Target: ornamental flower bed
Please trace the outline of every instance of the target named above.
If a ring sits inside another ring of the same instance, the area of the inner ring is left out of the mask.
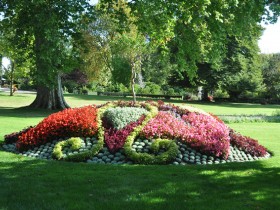
[[[67,109],[57,113],[52,114],[41,122],[35,127],[30,129],[18,136],[18,139],[16,143],[17,150],[24,150],[50,142],[58,138],[68,137],[75,136],[92,136],[96,134],[97,130],[97,124],[96,119],[97,111],[96,107],[92,106],[86,106],[86,107],[71,109]]]
[[[173,164],[177,165],[196,164],[206,164],[250,161],[269,157],[270,155],[264,147],[260,145],[257,141],[249,137],[242,136],[226,126],[222,121],[215,116],[198,109],[192,107],[182,108],[177,106],[165,104],[161,101],[157,102],[150,101],[143,103],[121,102],[108,103],[100,106],[88,106],[80,108],[68,109],[50,115],[37,125],[5,136],[4,150],[15,152],[25,156],[71,161],[95,163],[128,164],[138,163],[143,164]]]

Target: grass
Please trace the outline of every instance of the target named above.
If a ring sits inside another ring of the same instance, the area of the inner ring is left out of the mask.
[[[254,115],[258,114],[265,115],[272,115],[278,110],[280,110],[280,105],[263,105],[259,104],[239,103],[220,103],[198,102],[189,102],[178,100],[164,100],[164,101],[172,103],[183,106],[186,105],[190,105],[218,115]],[[77,107],[82,105],[80,104],[94,104],[92,103],[100,104],[108,101],[115,100],[131,100],[131,98],[126,98],[107,96],[100,96],[90,95],[88,96],[82,95],[66,94],[66,99],[72,107]],[[148,98],[139,98],[140,101],[151,100]]]
[[[267,160],[244,163],[233,163],[218,165],[194,166],[152,166],[130,165],[117,166],[109,165],[99,165],[38,160],[24,157],[2,151],[0,151],[0,210],[26,209],[30,210],[37,209],[144,209],[279,209],[280,203],[280,158],[279,123],[265,123],[237,123],[228,125],[245,135],[258,139],[260,143],[274,153],[273,157]],[[34,125],[51,112],[47,111],[20,109],[16,107],[29,104],[34,95],[23,95],[11,97],[0,94],[0,142],[3,141],[3,135],[23,128],[29,125]],[[253,113],[271,114],[275,110],[280,108],[276,105],[267,106],[244,104],[191,104],[216,114],[220,114],[228,110],[228,114]],[[117,98],[106,97],[66,95],[66,100],[73,106],[81,106],[85,104],[94,104],[103,103],[108,100]]]
[[[242,123],[259,122],[280,122],[280,115],[273,116],[261,115],[239,115],[221,116],[220,114],[219,118],[223,120],[226,123]]]

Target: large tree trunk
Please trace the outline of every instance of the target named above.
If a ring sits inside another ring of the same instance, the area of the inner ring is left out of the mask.
[[[204,88],[203,87],[202,101],[209,101],[208,96],[209,92],[208,89]]]
[[[37,90],[37,94],[35,99],[31,105],[28,105],[33,108],[52,109],[50,110],[61,109],[70,108],[70,107],[66,102],[64,98],[62,89],[61,84],[61,80],[60,76],[58,76],[57,81],[58,83],[56,87],[50,88],[49,88],[45,86],[38,86]]]
[[[49,70],[56,67],[41,54],[45,54],[45,47],[49,45],[49,41],[45,39],[44,34],[38,28],[35,32],[35,51],[36,57],[37,79],[38,86],[37,89],[37,94],[35,99],[32,104],[29,105],[29,107],[55,110],[56,109],[60,109],[71,108],[66,102],[64,98],[61,83],[61,78],[58,72],[58,69],[56,69],[57,75]],[[46,82],[47,77],[50,81]],[[57,82],[51,82],[56,81]]]

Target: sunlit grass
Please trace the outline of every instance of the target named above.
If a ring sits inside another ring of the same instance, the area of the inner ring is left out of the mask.
[[[216,165],[196,166],[198,165],[178,166],[167,165],[163,166],[119,165],[101,165],[38,160],[0,151],[0,209],[12,210],[17,209],[35,210],[44,209],[158,209],[278,209],[280,204],[280,123],[235,123],[228,125],[245,135],[258,139],[260,143],[273,152],[274,156],[267,160],[243,163],[232,163]],[[2,142],[5,134],[20,130],[24,127],[37,124],[41,120],[52,112],[39,110],[14,109],[31,103],[35,96],[30,95],[10,97],[0,94],[0,142]],[[256,113],[271,114],[275,109],[279,109],[278,105],[269,106],[242,104],[205,104],[191,104],[216,114],[227,112],[232,114],[241,113]],[[115,98],[107,97],[66,95],[66,99],[71,106],[81,106],[87,103],[94,104],[102,103]]]

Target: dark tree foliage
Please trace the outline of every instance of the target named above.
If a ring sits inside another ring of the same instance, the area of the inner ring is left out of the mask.
[[[262,58],[263,68],[262,69],[264,80],[265,85],[267,90],[266,95],[267,98],[280,98],[280,54],[278,53],[279,54],[263,55],[262,54]]]
[[[86,74],[79,69],[74,69],[73,71],[67,74],[64,74],[62,77],[63,80],[69,80],[74,81],[79,85],[86,85],[88,83],[88,79]]]

